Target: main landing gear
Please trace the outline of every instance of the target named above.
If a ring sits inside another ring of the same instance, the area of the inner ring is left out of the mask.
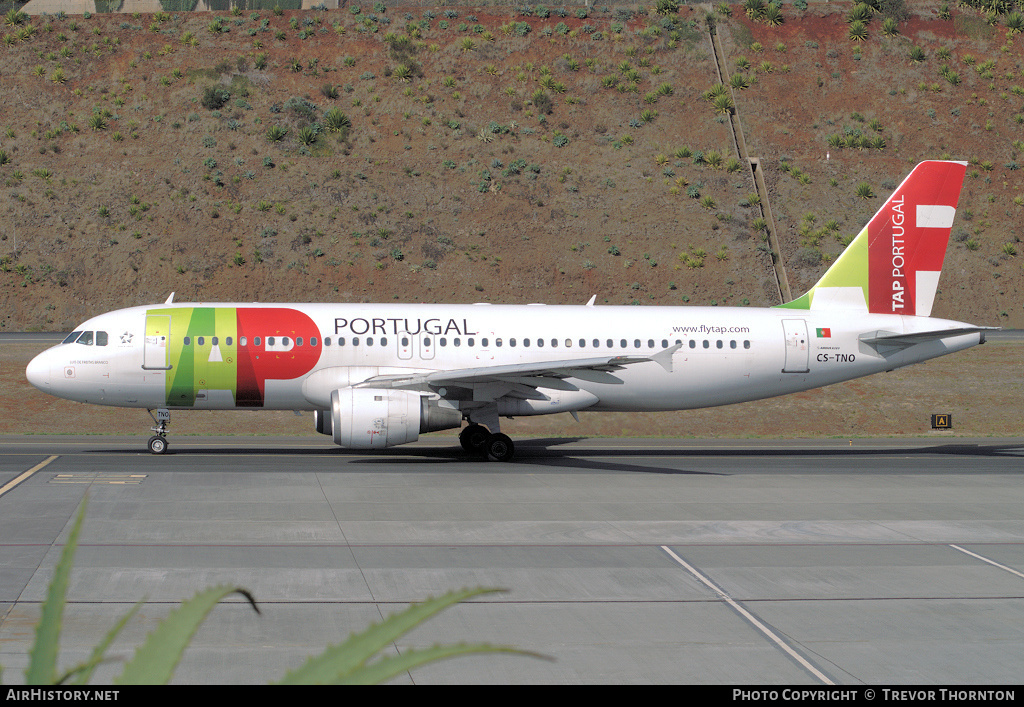
[[[484,456],[493,461],[510,461],[514,455],[514,445],[512,441],[507,435],[500,433],[491,434],[485,426],[473,423],[463,429],[459,436],[460,443],[466,451],[477,455]]]
[[[151,453],[156,454],[163,454],[167,451],[168,445],[166,437],[170,416],[168,409],[157,409],[154,417],[152,409],[148,411],[156,426],[150,429],[155,433],[148,441],[148,447]]]

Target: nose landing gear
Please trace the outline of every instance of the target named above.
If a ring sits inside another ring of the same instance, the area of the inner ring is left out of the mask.
[[[156,425],[150,429],[155,433],[148,441],[148,447],[151,453],[156,454],[163,454],[167,451],[168,445],[166,437],[170,416],[169,410],[162,408],[156,410],[156,416],[153,415],[153,410],[147,410]]]

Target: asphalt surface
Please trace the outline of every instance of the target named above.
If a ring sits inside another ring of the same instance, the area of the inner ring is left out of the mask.
[[[174,438],[167,456],[148,455],[143,437],[0,437],[0,660],[5,684],[19,683],[46,588],[78,505],[88,495],[88,509],[65,612],[61,664],[82,661],[112,625],[140,598],[146,602],[112,649],[118,660],[102,665],[96,681],[110,681],[145,635],[180,602],[212,584],[241,585],[254,593],[261,615],[236,596],[212,611],[176,670],[175,682],[259,684],[279,678],[314,654],[415,601],[454,589],[479,586],[507,589],[454,607],[396,641],[393,651],[466,640],[513,645],[551,659],[499,653],[454,659],[407,672],[397,682],[425,684],[475,683],[1016,684],[1024,671],[1024,441],[943,437],[877,440],[520,440],[512,465],[469,459],[447,440],[428,440],[376,454],[349,452],[314,438]]]

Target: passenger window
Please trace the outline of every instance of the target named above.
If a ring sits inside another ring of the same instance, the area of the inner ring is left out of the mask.
[[[205,341],[205,337],[199,336],[201,337],[197,337],[197,345],[201,346],[204,345]]]
[[[424,347],[430,347],[431,345],[431,339],[429,338],[424,338],[423,343]]]
[[[481,340],[481,344],[482,348],[487,348],[488,346],[489,341],[486,337]]]
[[[244,337],[244,336],[239,338],[239,346],[244,347],[248,346],[247,345],[247,337]]]
[[[185,346],[189,346],[191,343],[191,338],[187,336],[184,338],[183,342]],[[78,342],[81,343],[81,342],[82,341]]]
[[[309,344],[310,346],[315,347],[317,346],[318,342],[318,341],[317,337],[310,337]]]
[[[352,346],[358,346],[359,344],[359,338],[357,337],[353,337],[352,340]]]
[[[716,345],[718,349],[722,349],[723,347],[723,341],[721,340],[717,340]]]
[[[655,343],[654,340],[648,340],[648,348],[654,349],[653,348],[655,347]]]
[[[297,337],[296,340],[296,344],[297,346],[301,346],[303,345],[303,341],[302,337]]]
[[[667,340],[662,340],[662,342],[661,344],[662,348],[668,348],[669,345]]]
[[[258,336],[254,337],[253,342],[254,346],[259,347],[261,344],[261,337]]]
[[[510,346],[512,347],[516,347],[516,340],[515,338],[511,338],[510,341]]]
[[[531,339],[527,338],[523,340],[523,346],[525,347],[529,347],[530,345],[530,340]]]
[[[346,345],[346,341],[345,337],[338,337],[337,341],[337,345],[340,346],[344,346]]]
[[[331,344],[331,337],[325,337],[324,341],[324,345],[326,346],[330,346]]]
[[[620,342],[620,348],[621,348],[625,349],[627,346],[627,342],[625,339],[621,339]]]
[[[469,338],[467,341],[467,346],[472,347],[474,346],[474,340],[473,338]]]
[[[730,343],[730,348],[732,349],[736,349],[737,347],[737,343],[735,340],[731,340]]]
[[[108,346],[108,336],[107,332],[103,331],[96,331],[96,346]]]
[[[408,337],[402,337],[401,342],[401,346],[405,347],[409,345],[409,341]]]
[[[552,339],[551,342],[551,346],[552,348],[556,348],[558,344],[557,341],[557,339]],[[571,342],[569,342],[569,345],[571,345]]]
[[[461,342],[460,338],[457,337],[453,339],[453,344],[456,348],[457,347],[461,346]]]
[[[704,340],[703,343],[703,348],[707,349],[710,348],[710,344],[709,340]]]
[[[639,339],[635,339],[637,340],[634,340],[634,347],[636,348],[640,348],[641,346],[641,342]]]
[[[441,347],[446,347],[447,343],[447,339],[444,337],[439,338],[439,343]]]
[[[544,340],[541,338],[540,337],[537,341],[537,346],[539,347],[543,347],[544,345]]]
[[[502,347],[503,345],[503,340],[500,338],[496,338],[495,343],[496,347]]]
[[[750,342],[749,340],[745,340],[743,346],[744,344],[744,349],[750,349]]]
[[[288,347],[290,342],[289,341],[289,337],[282,337],[281,344],[284,347]]]
[[[367,337],[366,341],[366,345],[369,346],[373,346],[374,340],[372,337]]]
[[[267,337],[267,346],[274,346],[276,341],[275,337]]]
[[[214,336],[216,337],[212,337],[212,344],[213,346],[217,346],[219,341],[218,337]]]
[[[606,348],[610,348],[609,349],[613,347],[613,340],[609,339],[608,339],[606,341]]]
[[[689,343],[689,348],[693,349],[696,348],[696,341],[694,340],[690,340]]]

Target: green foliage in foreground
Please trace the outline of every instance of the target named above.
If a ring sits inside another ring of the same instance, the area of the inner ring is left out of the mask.
[[[410,649],[371,661],[409,631],[450,606],[479,595],[500,591],[495,589],[464,589],[416,604],[359,633],[311,658],[301,667],[286,674],[279,684],[314,684],[333,683],[366,684],[383,682],[414,668],[437,660],[469,654],[501,652],[544,657],[510,647],[481,644],[438,645],[424,649]],[[122,629],[144,604],[141,600],[116,623],[93,650],[88,660],[58,676],[57,669],[61,625],[73,560],[85,514],[84,500],[47,591],[25,675],[27,684],[87,684],[99,663],[109,660],[105,654]],[[114,682],[118,684],[166,684],[196,632],[214,606],[229,595],[240,594],[260,613],[252,595],[241,587],[219,586],[199,592],[164,619],[137,650]]]

